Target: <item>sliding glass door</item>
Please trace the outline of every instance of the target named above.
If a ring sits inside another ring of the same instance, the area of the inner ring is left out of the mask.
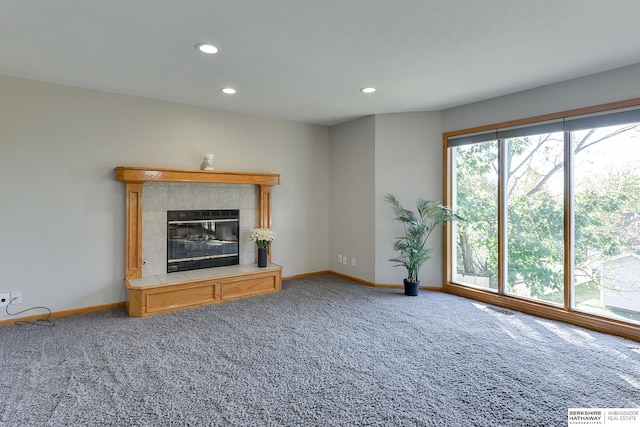
[[[607,317],[640,322],[640,123],[586,129],[572,132],[571,137],[575,152],[574,181],[573,186],[575,193],[575,236],[574,279],[572,285],[573,300],[571,305],[578,310]]]
[[[506,139],[504,166],[507,172],[505,193],[506,191],[507,211],[506,223],[507,227],[506,257],[507,285],[505,290],[507,294],[558,304],[564,304],[563,279],[564,270],[563,265],[563,226],[564,186],[563,182],[564,160],[563,132],[550,133],[530,135]]]
[[[451,283],[525,301],[531,301],[566,312],[585,313],[640,325],[640,107],[618,111],[606,111],[586,116],[552,117],[543,122],[533,122],[502,129],[483,129],[474,133],[446,136],[449,189],[445,199],[463,219],[450,225],[451,232],[447,240]]]
[[[498,276],[498,228],[497,209],[498,197],[498,148],[497,141],[490,141],[457,147],[454,151],[455,165],[455,193],[457,213],[466,220],[454,223],[457,244],[455,257],[456,265],[454,272],[455,280],[474,286],[491,290],[497,290]]]

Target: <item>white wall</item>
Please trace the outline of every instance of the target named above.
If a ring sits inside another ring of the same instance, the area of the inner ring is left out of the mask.
[[[400,113],[375,115],[375,139],[376,143],[375,156],[375,210],[376,246],[375,280],[377,284],[401,284],[406,275],[406,269],[394,266],[388,259],[398,254],[393,250],[392,243],[402,232],[402,226],[393,220],[393,213],[384,199],[385,194],[390,193],[397,197],[406,209],[415,209],[415,203],[418,196],[428,200],[442,201],[442,135],[439,113]],[[420,272],[421,284],[427,286],[442,286],[442,230],[435,230],[430,238],[429,245],[435,252],[434,257],[423,265]]]
[[[442,201],[442,132],[467,128],[640,97],[640,64],[627,67],[439,112],[381,114],[331,127],[331,224],[330,265],[333,270],[379,284],[400,284],[405,273],[401,268],[393,268],[388,259],[394,255],[391,244],[399,229],[388,226],[392,221],[392,214],[383,199],[384,193],[394,193],[406,207],[414,206],[416,197]],[[435,250],[435,257],[424,265],[420,278],[424,285],[440,286],[442,282],[442,239],[440,231],[432,236],[431,245]],[[353,252],[357,258],[367,257],[367,264],[359,263],[356,269],[340,266],[334,258],[341,251]],[[371,221],[364,208],[372,203],[375,207],[373,231]],[[367,184],[365,176],[373,177],[374,184]],[[359,190],[354,192],[352,187],[356,182]],[[373,169],[368,162],[374,161]]]
[[[630,66],[538,88],[442,111],[442,126],[443,132],[458,130],[547,114],[613,102],[640,97],[640,63]]]
[[[328,269],[329,239],[327,233],[329,218],[329,128],[87,90],[4,77],[0,77],[0,275],[0,293],[22,290],[22,309],[43,304],[58,311],[124,301],[124,184],[114,180],[114,167],[120,165],[198,169],[204,153],[215,153],[217,170],[281,173],[281,185],[273,187],[273,228],[279,233],[272,250],[273,261],[284,266],[284,277]],[[2,309],[0,319],[8,318]]]
[[[384,199],[385,193],[393,193],[408,207],[414,206],[417,197],[441,201],[442,191],[442,136],[439,113],[396,113],[371,116],[331,127],[331,167],[330,262],[331,270],[374,283],[400,285],[407,272],[401,268],[395,268],[388,259],[395,256],[392,245],[393,240],[401,231],[400,225],[394,222],[392,213]],[[441,233],[435,231],[430,242],[436,253],[435,258],[425,264],[420,277],[424,285],[441,286]],[[337,254],[348,255],[348,265],[338,264]],[[356,258],[356,267],[351,267],[351,258]]]
[[[363,118],[331,127],[330,132],[331,147],[330,160],[330,193],[331,203],[329,236],[330,234],[330,270],[371,282],[375,281],[375,197],[374,189],[375,181],[375,121],[373,116]],[[347,265],[338,264],[338,254],[348,257]],[[356,258],[356,267],[351,266],[351,258]]]

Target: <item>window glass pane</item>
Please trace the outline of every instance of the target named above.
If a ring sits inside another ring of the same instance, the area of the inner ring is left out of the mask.
[[[454,210],[465,220],[453,222],[455,243],[454,249],[453,258],[455,262],[453,278],[456,282],[497,291],[498,268],[497,211],[498,165],[498,145],[496,141],[475,144],[451,148],[454,166],[453,185]]]
[[[575,231],[574,282],[572,286],[574,308],[594,314],[640,323],[640,123],[629,124],[576,131],[571,134],[575,153],[574,179],[575,183]]]
[[[507,284],[505,292],[516,296],[558,304],[564,304],[563,280],[564,240],[563,208],[564,204],[564,144],[562,132],[557,132],[506,139],[506,156],[507,184],[506,188],[507,208]]]

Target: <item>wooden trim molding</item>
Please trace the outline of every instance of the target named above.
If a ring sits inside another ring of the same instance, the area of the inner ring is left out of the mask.
[[[124,166],[119,166],[115,168],[116,174],[116,180],[122,181],[128,183],[133,182],[137,183],[152,182],[177,182],[212,183],[247,184],[251,184],[268,186],[279,185],[280,174],[241,172],[230,172],[216,171],[151,168]]]
[[[259,203],[260,215],[260,224],[259,224],[261,228],[271,228],[271,186],[267,185],[260,185],[260,199]]]
[[[319,271],[307,273],[284,277],[281,279],[284,281],[292,280],[309,277],[317,276],[325,274],[329,274],[332,273],[328,270],[322,270],[324,271]]]
[[[259,202],[260,222],[259,224],[260,228],[271,228],[271,210],[272,206],[271,201],[271,185],[260,185],[260,198]],[[271,244],[267,248],[267,262],[270,263],[271,261]]]
[[[640,105],[640,98],[633,98],[627,100],[619,101],[588,107],[566,110],[560,112],[513,120],[458,130],[445,132],[443,135],[445,141],[450,137],[481,132],[493,130],[499,128],[506,128],[559,119],[566,117],[584,115],[636,106]]]
[[[339,277],[359,283],[368,286],[372,287],[376,287],[376,285],[374,282],[370,282],[359,278],[333,271],[329,271],[329,273],[335,276]]]
[[[126,259],[126,279],[134,279],[142,277],[142,183],[126,183],[126,240],[127,244]]]
[[[0,327],[12,325],[18,322],[32,322],[38,320],[43,320],[48,318],[52,319],[65,317],[93,312],[101,311],[125,307],[125,302],[119,302],[115,303],[100,305],[56,312],[52,312],[50,316],[46,313],[16,318],[7,319],[0,321]]]
[[[403,284],[391,284],[377,283],[368,281],[355,277],[333,271],[327,271],[327,273],[365,285],[371,287],[378,288],[401,289],[405,288]],[[438,286],[430,286],[422,285],[418,288],[421,290],[442,291],[442,287]],[[321,272],[317,274],[322,274]]]

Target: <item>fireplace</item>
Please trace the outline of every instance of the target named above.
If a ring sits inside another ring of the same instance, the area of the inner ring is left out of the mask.
[[[167,273],[239,264],[239,210],[177,210],[175,211],[167,211]]]

